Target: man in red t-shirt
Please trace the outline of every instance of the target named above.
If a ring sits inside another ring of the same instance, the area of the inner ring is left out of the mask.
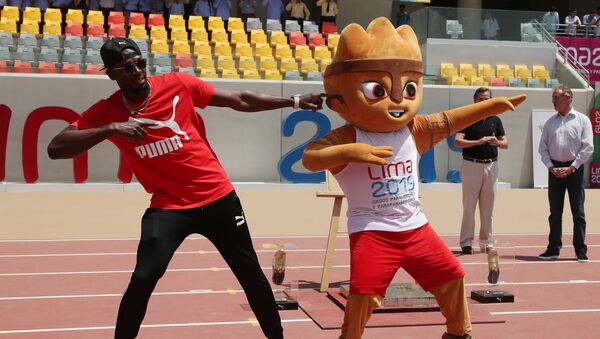
[[[270,285],[261,269],[253,247],[242,207],[231,183],[207,139],[203,119],[195,112],[195,107],[215,106],[250,112],[290,107],[316,110],[322,108],[322,100],[319,94],[296,95],[291,98],[275,97],[250,91],[229,91],[217,89],[195,77],[180,72],[146,78],[146,62],[135,42],[127,38],[112,38],[101,47],[101,55],[109,78],[117,82],[120,89],[108,98],[98,102],[83,113],[80,119],[59,133],[49,144],[48,153],[51,159],[72,158],[106,139],[112,142],[119,148],[141,184],[152,196],[151,202],[142,219],[142,228],[135,269],[120,305],[114,338],[136,338],[151,294],[157,282],[164,273],[174,252],[186,237],[194,233],[202,234],[213,243],[229,265],[242,286],[265,335],[269,338],[283,338],[283,331]]]

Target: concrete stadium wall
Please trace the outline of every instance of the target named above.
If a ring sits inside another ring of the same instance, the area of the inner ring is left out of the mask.
[[[210,107],[200,112],[206,123],[208,136],[210,141],[232,180],[238,182],[285,182],[278,170],[278,163],[289,151],[300,146],[315,134],[315,124],[307,122],[299,123],[291,137],[282,137],[282,125],[286,116],[295,110],[287,109],[256,113],[241,113],[226,109]],[[98,100],[109,95],[117,88],[106,76],[25,74],[0,74],[0,103],[8,106],[12,111],[7,145],[5,182],[23,183],[22,152],[23,128],[28,115],[36,108],[48,106],[62,106],[80,113]],[[500,152],[500,181],[509,182],[512,187],[528,188],[533,186],[531,126],[531,109],[552,109],[550,89],[504,88],[494,88],[494,96],[512,96],[526,92],[528,99],[514,112],[506,112],[502,118],[510,143],[510,149]],[[68,124],[63,121],[47,121],[41,127],[38,142],[39,183],[62,182],[73,182],[72,160],[51,161],[47,156],[46,147],[51,138]],[[274,95],[289,96],[296,93],[323,92],[322,83],[315,82],[265,81],[215,79],[210,82],[223,89],[251,89]],[[472,103],[473,87],[427,85],[424,89],[424,100],[421,113],[433,113]],[[89,170],[88,183],[105,182],[117,182],[118,153],[115,147],[107,141],[89,151]],[[460,166],[460,154],[450,151],[445,142],[435,146],[435,163],[438,181],[445,181],[447,170],[458,170]],[[575,90],[575,109],[588,113],[593,101],[593,92],[589,90]],[[334,129],[345,122],[328,108],[321,112],[326,115]],[[306,171],[297,162],[292,168],[299,172]]]

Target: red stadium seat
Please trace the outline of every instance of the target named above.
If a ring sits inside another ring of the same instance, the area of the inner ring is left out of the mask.
[[[81,23],[73,22],[69,23],[68,22],[65,31],[65,35],[82,36],[83,36],[83,27]]]
[[[123,24],[111,24],[109,27],[108,34],[108,36],[109,38],[114,37],[124,37],[126,36],[126,32],[124,27]]]
[[[46,62],[39,62],[38,64],[37,73],[56,73],[56,67],[54,63]]]
[[[338,33],[337,28],[335,23],[331,22],[323,22],[322,27],[322,33],[325,34],[329,34],[333,33],[336,34]]]
[[[100,37],[104,36],[105,32],[104,30],[104,26],[100,24],[88,24],[87,32],[87,36],[95,36]]]
[[[63,64],[62,68],[61,73],[66,74],[79,74],[81,73],[80,64]]]
[[[291,32],[290,35],[290,46],[294,47],[296,45],[306,45],[306,39],[303,33],[301,32]]]
[[[318,33],[312,33],[310,34],[309,35],[309,45],[312,49],[315,46],[324,46],[327,44],[326,43],[325,39],[322,34]]]
[[[32,69],[31,62],[27,61],[15,61],[13,67],[12,72],[15,73],[32,73]]]
[[[162,14],[149,14],[148,21],[148,27],[159,26],[164,27],[165,25],[164,18]]]
[[[108,18],[108,23],[109,25],[116,24],[124,25],[124,15],[122,12],[118,12],[115,11],[111,12],[110,11]]]
[[[507,85],[504,80],[503,78],[491,78],[490,81],[490,86],[499,87],[506,87]]]
[[[129,18],[129,25],[138,25],[145,26],[146,24],[146,20],[143,13],[133,12],[131,12]]]
[[[102,75],[106,74],[104,70],[103,69],[103,65],[95,64],[88,64],[86,65],[85,74],[100,74]]]
[[[179,54],[175,56],[175,65],[176,67],[185,68],[189,68],[193,67],[193,65],[191,55],[187,54]]]
[[[2,60],[0,60],[0,72],[7,72],[8,70],[7,64],[6,61]]]

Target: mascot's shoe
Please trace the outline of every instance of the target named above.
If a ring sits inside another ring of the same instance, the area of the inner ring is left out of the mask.
[[[446,332],[442,335],[442,339],[472,339],[472,336],[468,333],[465,334],[461,336],[450,334]]]

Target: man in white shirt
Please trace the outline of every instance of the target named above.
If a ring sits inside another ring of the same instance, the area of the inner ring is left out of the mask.
[[[565,19],[565,24],[567,25],[566,30],[566,34],[572,36],[576,36],[577,32],[577,27],[582,25],[582,23],[580,19],[577,15],[577,10],[573,9],[572,9],[569,14]]]
[[[555,33],[557,29],[559,23],[560,24],[559,14],[554,6],[552,6],[550,10],[543,15],[542,21],[546,28],[546,30],[552,34],[556,34]]]
[[[584,187],[584,164],[591,156],[594,148],[591,122],[587,116],[573,109],[572,105],[573,95],[569,87],[562,85],[553,90],[552,101],[557,114],[548,119],[544,126],[539,146],[539,152],[543,162],[549,170],[548,183],[548,196],[550,207],[549,223],[550,227],[549,241],[546,251],[537,257],[543,260],[552,260],[558,258],[562,244],[562,215],[564,204],[565,191],[568,192],[570,205],[574,223],[573,230],[573,244],[578,262],[588,262],[587,249],[585,242],[586,223],[584,209],[585,192]]]

